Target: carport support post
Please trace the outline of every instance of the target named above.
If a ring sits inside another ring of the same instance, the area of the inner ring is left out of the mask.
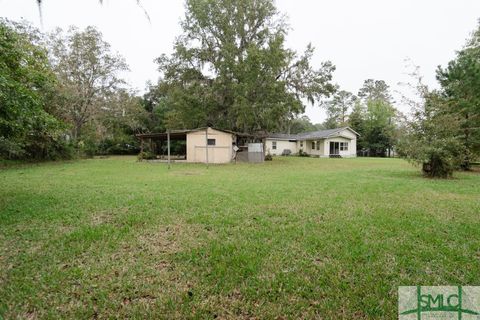
[[[170,130],[167,130],[167,153],[168,155],[167,154],[168,169],[170,169]]]
[[[208,140],[208,126],[205,131],[205,137],[206,147],[205,145],[206,151],[206,165],[208,170],[208,167]]]

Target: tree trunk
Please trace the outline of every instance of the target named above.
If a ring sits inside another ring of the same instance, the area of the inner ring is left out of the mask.
[[[465,152],[463,162],[461,166],[462,169],[467,171],[471,169],[470,148],[470,142],[469,135],[470,137],[469,124],[469,115],[467,112],[465,115],[465,121],[466,127],[464,128],[465,142],[464,141],[465,148]]]

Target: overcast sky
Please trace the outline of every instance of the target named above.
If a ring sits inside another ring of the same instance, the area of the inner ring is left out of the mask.
[[[383,79],[392,87],[392,91],[406,91],[397,83],[408,81],[405,59],[409,58],[420,67],[426,83],[435,87],[435,70],[438,65],[445,65],[464,44],[466,39],[475,28],[480,17],[480,0],[361,0],[276,0],[277,8],[288,16],[291,29],[287,41],[289,47],[302,51],[310,41],[316,49],[312,64],[319,66],[322,61],[330,59],[337,67],[333,80],[344,89],[356,93],[366,78]],[[146,81],[157,81],[158,75],[153,59],[164,53],[171,53],[173,40],[181,32],[179,22],[184,13],[183,0],[142,0],[141,3],[151,18],[150,23],[135,0],[106,0],[102,7],[97,0],[43,0],[43,31],[49,31],[58,26],[64,28],[73,25],[83,28],[89,25],[97,26],[112,47],[126,58],[131,70],[126,76],[130,84],[140,92],[144,91]],[[38,9],[35,0],[0,0],[0,16],[15,20],[23,18],[41,28]],[[316,107],[307,107],[307,114],[315,123],[324,120],[324,112]],[[403,106],[399,106],[404,111],[409,111]]]

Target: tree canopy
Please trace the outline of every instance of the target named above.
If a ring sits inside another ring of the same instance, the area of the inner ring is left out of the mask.
[[[343,90],[339,90],[334,94],[332,99],[324,102],[323,105],[326,111],[327,118],[324,125],[328,128],[336,128],[342,126],[347,126],[348,114],[353,108],[358,98],[350,92]]]
[[[390,155],[396,139],[398,111],[394,107],[388,85],[382,80],[366,79],[357,96],[349,92],[342,90],[338,91],[332,100],[326,105],[327,117],[325,124],[326,127],[333,128],[347,125],[360,134],[357,140],[357,149],[362,155],[377,156],[385,156]]]
[[[279,14],[272,0],[221,1],[207,0],[186,0],[186,14],[181,24],[183,31],[174,44],[174,53],[170,56],[162,55],[157,60],[162,77],[159,84],[162,88],[170,110],[167,115],[169,126],[179,128],[196,127],[208,124],[245,132],[272,131],[277,129],[283,121],[293,118],[304,111],[303,99],[313,102],[329,95],[335,90],[334,86],[330,83],[334,66],[329,62],[325,62],[317,70],[311,66],[311,59],[315,49],[309,44],[304,53],[300,54],[285,47],[285,37],[287,33],[287,25],[284,18]]]
[[[65,120],[72,124],[72,134],[75,140],[81,135],[83,126],[91,120],[95,113],[105,106],[106,97],[115,93],[125,82],[118,76],[121,71],[129,70],[124,58],[110,51],[110,45],[102,39],[101,33],[93,27],[87,27],[84,32],[72,27],[66,34],[59,29],[50,36],[50,55],[52,64],[59,81],[58,91],[60,100],[61,114]]]
[[[441,84],[443,96],[446,98],[448,106],[447,112],[453,115],[456,115],[459,120],[459,128],[457,134],[461,135],[461,139],[464,146],[464,155],[462,165],[463,169],[469,169],[473,158],[480,156],[480,27],[474,32],[464,48],[458,52],[456,58],[448,63],[445,68],[439,67],[437,71],[437,78]]]
[[[62,126],[56,118],[47,112],[49,102],[56,80],[48,62],[46,50],[34,43],[35,34],[29,33],[30,29],[25,25],[13,23],[6,20],[0,20],[0,153],[3,157],[14,158],[28,156],[41,157],[48,153],[48,141],[54,146]]]
[[[68,158],[78,154],[92,154],[113,152],[122,153],[134,151],[136,143],[133,133],[144,126],[146,116],[138,97],[123,86],[123,82],[118,73],[127,69],[124,59],[111,51],[110,47],[95,28],[89,27],[84,30],[70,29],[66,34],[59,30],[48,38],[26,23],[20,24],[0,19],[0,157],[11,159],[49,159]]]
[[[435,177],[446,178],[451,176],[454,170],[458,169],[461,162],[461,155],[464,150],[456,133],[459,125],[458,118],[453,114],[448,112],[448,105],[446,100],[439,92],[429,90],[427,86],[422,83],[421,79],[416,72],[413,74],[417,82],[414,86],[419,99],[409,99],[408,101],[412,108],[412,114],[410,119],[405,122],[405,131],[400,140],[398,147],[400,155],[415,164],[420,165],[423,174],[428,177]]]

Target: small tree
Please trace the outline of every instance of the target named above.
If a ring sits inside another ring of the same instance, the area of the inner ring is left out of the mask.
[[[454,170],[460,167],[462,156],[462,145],[456,135],[459,124],[458,119],[450,113],[446,112],[446,101],[436,92],[429,91],[426,85],[422,84],[421,78],[417,76],[418,82],[416,87],[420,100],[416,102],[409,100],[413,107],[413,111],[412,118],[406,122],[406,134],[400,141],[398,148],[400,156],[415,164],[420,165],[424,176],[431,177],[446,178],[451,176]]]

